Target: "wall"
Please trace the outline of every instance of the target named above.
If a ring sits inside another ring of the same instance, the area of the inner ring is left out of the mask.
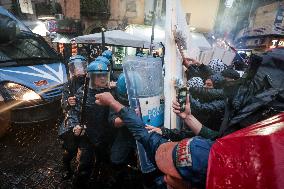
[[[144,1],[146,0],[110,0],[110,17],[108,21],[102,20],[96,20],[92,18],[89,18],[83,17],[82,20],[84,24],[85,28],[85,34],[89,33],[93,28],[96,28],[103,25],[109,29],[123,29],[125,28],[127,24],[144,24]]]
[[[240,31],[237,37],[237,41],[243,37],[251,36],[272,35],[279,35],[284,36],[284,1],[281,1],[257,8],[254,14],[250,20],[250,22],[249,26],[245,28]]]
[[[144,0],[110,0],[110,12],[111,14],[108,25],[111,27],[115,27],[117,24],[121,23],[125,20],[127,20],[129,24],[143,24],[144,22]]]
[[[66,17],[74,19],[80,19],[80,0],[59,0],[59,2],[61,5],[63,13]]]
[[[260,7],[256,10],[255,15],[250,24],[250,28],[259,28],[268,25],[273,24],[275,20],[277,11],[279,6],[279,2],[275,3],[261,7]],[[284,3],[284,1],[281,2]]]
[[[214,26],[219,6],[219,0],[181,0],[183,9],[184,8],[184,13],[190,13],[190,26],[195,27],[198,32],[208,32],[212,30]]]

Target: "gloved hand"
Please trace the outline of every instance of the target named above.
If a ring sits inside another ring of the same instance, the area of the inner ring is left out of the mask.
[[[77,125],[73,128],[73,132],[75,136],[83,136],[85,133],[86,126],[84,125],[83,127],[79,125]]]
[[[109,84],[109,88],[112,88],[110,89],[115,88],[116,88],[117,82],[111,81]]]
[[[75,106],[76,104],[76,97],[69,97],[68,100],[69,105],[71,106]]]

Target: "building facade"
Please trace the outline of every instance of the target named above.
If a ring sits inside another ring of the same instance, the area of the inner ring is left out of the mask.
[[[236,43],[238,48],[249,49],[253,49],[260,52],[265,51],[272,48],[284,47],[284,1],[280,1],[271,4],[259,7],[255,12],[250,21],[248,26],[241,30],[236,38]]]
[[[181,3],[184,11],[186,15],[187,21],[191,31],[194,31],[203,33],[207,33],[212,31],[214,27],[219,7],[220,0],[181,0]]]
[[[148,20],[149,22],[149,10],[151,10],[153,6],[154,0],[92,0],[59,0],[65,17],[77,20],[81,20],[84,30],[83,34],[93,33],[99,31],[102,26],[108,29],[123,29],[129,24],[143,24]],[[158,8],[164,5],[165,0],[157,0]],[[151,14],[150,17],[151,20]]]

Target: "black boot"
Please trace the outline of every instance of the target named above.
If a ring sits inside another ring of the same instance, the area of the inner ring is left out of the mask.
[[[71,164],[72,158],[68,152],[66,151],[64,151],[63,156],[63,166],[62,173],[61,175],[63,180],[67,180],[71,178],[73,174],[71,167]]]
[[[89,174],[88,174],[85,172],[78,173],[77,171],[74,175],[72,182],[72,185],[73,189],[88,189],[89,187]]]

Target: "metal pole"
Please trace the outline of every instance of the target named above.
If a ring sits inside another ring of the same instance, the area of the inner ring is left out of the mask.
[[[102,51],[106,50],[105,49],[105,35],[104,34],[105,30],[106,29],[102,28]]]
[[[166,10],[165,31],[165,72],[164,85],[165,103],[165,107],[164,126],[167,128],[171,129],[176,128],[176,116],[177,115],[172,112],[172,100],[176,98],[176,91],[174,86],[175,84],[174,78],[180,77],[181,76],[177,71],[177,65],[176,48],[176,44],[173,37],[173,27],[177,24],[176,15],[176,1],[170,0],[166,0]]]
[[[150,52],[151,56],[152,54],[153,48],[154,36],[154,32],[156,19],[155,16],[156,18],[155,11],[156,13],[157,0],[154,0],[153,4],[152,19],[152,30],[151,39]]]

